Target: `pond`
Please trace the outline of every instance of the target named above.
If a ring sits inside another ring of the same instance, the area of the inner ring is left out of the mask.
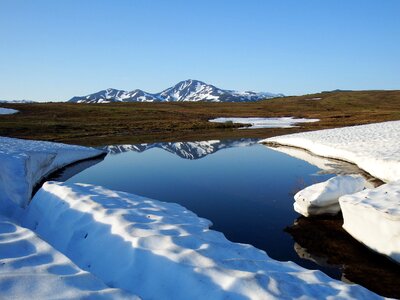
[[[140,195],[163,201],[179,203],[200,216],[212,221],[214,230],[223,232],[229,240],[242,243],[247,243],[266,251],[270,257],[282,261],[293,261],[300,265],[309,269],[319,269],[334,278],[358,282],[380,292],[378,288],[352,274],[351,270],[358,269],[361,263],[367,267],[373,264],[381,265],[387,263],[389,268],[393,267],[395,274],[390,273],[388,277],[398,276],[398,268],[384,258],[372,253],[349,237],[341,228],[341,218],[319,218],[313,222],[300,217],[293,209],[293,195],[299,190],[314,183],[324,181],[338,173],[354,173],[360,170],[351,165],[341,162],[324,160],[317,158],[309,159],[314,165],[294,157],[290,151],[276,151],[258,143],[256,139],[241,139],[239,140],[144,144],[132,145],[106,146],[109,153],[103,160],[73,176],[67,169],[60,173],[58,179],[63,180],[69,177],[68,182],[83,182]],[[353,257],[337,258],[337,250],[342,248],[344,244]],[[358,258],[354,267],[354,257]]]

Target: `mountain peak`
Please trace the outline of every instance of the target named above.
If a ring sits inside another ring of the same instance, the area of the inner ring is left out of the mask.
[[[177,83],[177,84],[159,93],[155,94],[148,93],[139,89],[128,92],[127,91],[110,88],[85,96],[79,96],[71,98],[68,102],[87,103],[98,103],[121,102],[164,102],[187,101],[196,102],[200,101],[215,102],[246,102],[284,96],[281,94],[263,93],[251,92],[253,91],[240,92],[229,90],[225,90],[218,88],[213,85],[194,79],[187,79]]]

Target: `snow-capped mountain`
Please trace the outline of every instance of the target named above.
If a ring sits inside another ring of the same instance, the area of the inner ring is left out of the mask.
[[[110,88],[105,90],[85,96],[80,96],[74,97],[68,101],[70,102],[85,103],[100,103],[121,102],[149,102],[160,101],[155,95],[147,93],[141,90],[137,89],[131,92],[120,90]]]
[[[137,89],[132,91],[128,91],[113,89],[108,89],[84,96],[76,96],[69,100],[69,102],[84,103],[99,103],[122,102],[162,102],[185,101],[190,101],[195,102],[199,101],[218,102],[239,102],[254,101],[283,96],[283,94],[261,93],[252,92],[252,91],[241,92],[230,90],[224,90],[197,80],[193,80],[189,79],[181,82],[159,93],[153,94]]]
[[[101,148],[111,154],[118,154],[131,151],[138,152],[142,152],[154,148],[159,148],[174,154],[182,158],[192,160],[202,158],[210,154],[212,154],[222,149],[234,147],[238,147],[249,146],[257,143],[258,139],[247,139],[243,138],[238,140],[227,140],[223,141],[217,140],[188,142],[170,142],[160,143],[128,145],[112,145]]]

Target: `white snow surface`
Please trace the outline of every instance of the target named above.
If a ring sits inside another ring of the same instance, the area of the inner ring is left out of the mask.
[[[211,222],[198,217],[178,204],[162,202],[126,193],[113,191],[93,185],[46,182],[38,192],[30,204],[25,217],[26,226],[33,229],[44,239],[57,249],[65,254],[81,268],[89,271],[108,285],[124,289],[146,299],[313,299],[380,299],[380,297],[360,286],[347,284],[330,278],[321,272],[307,270],[291,262],[278,262],[268,257],[265,252],[248,245],[229,242],[223,234],[209,229]]]
[[[22,227],[7,218],[0,216],[0,298],[3,299],[139,299],[124,291],[106,286],[102,281],[91,274],[80,269],[66,257],[38,237],[35,233],[28,229]]]
[[[385,255],[400,263],[400,180],[382,185],[374,189],[368,189],[352,195],[343,196],[339,200],[343,215],[344,223],[343,228],[356,239],[373,250]]]
[[[46,176],[58,169],[74,162],[99,155],[104,152],[92,148],[48,142],[17,139],[14,138],[0,137],[0,208],[5,215],[16,206],[22,207],[26,205],[31,197],[33,187],[38,183]]]
[[[2,108],[0,106],[0,115],[14,114],[18,112],[20,111],[14,109]]]
[[[332,158],[344,160],[353,163],[373,176],[387,182],[400,180],[400,121],[392,121],[373,124],[331,129],[300,133],[269,138],[261,141],[261,143],[274,143],[302,148],[310,151],[317,155]]]
[[[340,175],[329,179],[329,180],[309,186],[295,194],[294,199],[295,199],[294,208],[297,212],[307,217],[311,215],[324,214],[337,214],[340,210],[338,198],[344,195],[356,193],[364,189],[366,181],[362,176],[354,175]]]
[[[241,117],[221,117],[219,118],[212,119],[208,122],[224,123],[230,121],[237,124],[249,124],[252,126],[246,128],[254,129],[265,128],[287,128],[296,127],[295,124],[303,123],[316,122],[320,119],[312,119],[298,118],[290,117],[268,118],[261,118],[247,117],[249,118]]]

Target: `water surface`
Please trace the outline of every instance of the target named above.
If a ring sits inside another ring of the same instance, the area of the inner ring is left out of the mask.
[[[112,189],[141,195],[163,201],[179,203],[198,215],[212,221],[213,229],[223,232],[227,238],[235,242],[248,243],[267,251],[268,255],[279,260],[301,262],[304,266],[316,268],[314,263],[300,259],[294,249],[294,244],[290,235],[284,232],[285,227],[292,225],[298,214],[293,211],[293,194],[307,185],[329,179],[333,174],[319,174],[319,169],[305,162],[272,150],[250,139],[231,141],[210,141],[187,143],[162,143],[106,147],[111,152],[103,161],[70,178],[67,182],[81,182],[99,185]],[[338,273],[334,269],[325,271],[338,278]]]

